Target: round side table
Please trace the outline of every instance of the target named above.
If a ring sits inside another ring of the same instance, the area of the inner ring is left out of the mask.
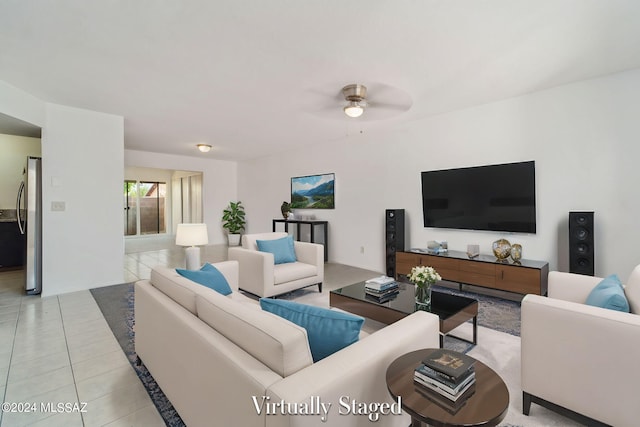
[[[498,425],[506,416],[509,403],[509,393],[505,383],[493,370],[481,362],[476,360],[474,365],[476,378],[475,389],[470,396],[462,402],[450,403],[436,393],[414,382],[414,371],[421,361],[437,349],[423,349],[408,353],[394,360],[388,368],[386,374],[386,379],[388,390],[394,398],[401,397],[402,407],[412,418],[412,427],[421,427],[424,423],[430,426],[441,427],[480,426],[490,427]]]

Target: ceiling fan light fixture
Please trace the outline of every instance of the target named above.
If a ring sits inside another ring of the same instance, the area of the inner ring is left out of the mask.
[[[348,116],[352,118],[356,118],[361,116],[364,112],[364,108],[354,101],[350,101],[348,105],[344,107],[344,113]]]
[[[345,100],[349,102],[348,105],[343,108],[344,113],[351,118],[355,118],[359,117],[363,114],[366,103],[366,96],[367,90],[365,86],[357,84],[351,84],[342,88],[342,92]]]
[[[212,146],[208,144],[197,144],[198,149],[202,152],[205,153],[209,152],[211,150]]]

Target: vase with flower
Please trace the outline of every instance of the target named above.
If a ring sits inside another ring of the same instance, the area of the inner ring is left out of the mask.
[[[431,307],[431,288],[441,277],[433,267],[427,266],[414,266],[407,278],[415,285],[415,298],[416,310],[430,311]]]

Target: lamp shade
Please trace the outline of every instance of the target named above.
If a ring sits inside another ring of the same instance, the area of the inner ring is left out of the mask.
[[[178,224],[176,235],[176,245],[181,246],[195,246],[208,244],[208,236],[206,223],[188,223],[186,224]]]

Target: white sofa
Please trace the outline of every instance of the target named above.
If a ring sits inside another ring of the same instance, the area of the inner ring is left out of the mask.
[[[529,415],[531,402],[542,405],[576,419],[588,425],[597,425],[596,421],[615,426],[636,426],[640,420],[640,395],[638,389],[640,375],[640,266],[632,272],[625,286],[625,293],[631,309],[631,314],[592,306],[584,304],[591,290],[600,282],[601,278],[561,272],[550,272],[548,278],[548,298],[529,294],[522,300],[521,325],[521,378],[523,394],[523,413]]]
[[[228,252],[228,259],[239,261],[239,288],[260,297],[270,297],[279,295],[312,285],[317,285],[320,292],[322,291],[322,283],[324,279],[324,249],[322,245],[313,243],[294,241],[294,248],[297,261],[292,263],[274,264],[274,254],[259,251],[255,240],[266,240],[279,239],[289,235],[283,232],[268,233],[246,234],[242,236],[242,247],[229,247]]]
[[[225,276],[233,291],[231,295],[225,296],[180,276],[172,269],[157,267],[152,270],[150,279],[135,283],[135,346],[137,354],[188,426],[296,427],[301,426],[370,426],[367,415],[340,415],[339,398],[347,396],[348,401],[393,403],[386,386],[385,378],[386,368],[397,357],[415,349],[438,346],[439,321],[437,316],[423,312],[416,313],[361,339],[357,342],[313,364],[305,330],[286,320],[261,310],[257,302],[237,292],[238,264],[234,260],[214,264]],[[326,423],[317,415],[258,414],[252,396],[260,403],[263,395],[269,402],[308,403],[314,398],[331,405]],[[381,416],[376,424],[382,426],[407,426],[410,420],[406,414]]]

